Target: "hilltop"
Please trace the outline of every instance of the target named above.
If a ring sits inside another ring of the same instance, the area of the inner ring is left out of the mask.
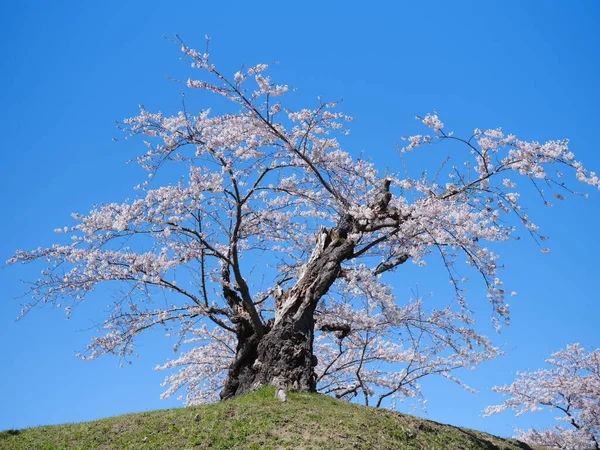
[[[515,440],[499,438],[482,432],[442,424],[387,410],[366,407],[341,401],[319,394],[290,394],[287,402],[282,403],[275,399],[273,388],[265,388],[244,397],[217,404],[123,415],[90,422],[31,428],[23,430],[8,430],[0,433],[0,448],[4,450],[23,449],[39,450],[138,449],[310,449],[395,449],[527,450],[532,448]]]

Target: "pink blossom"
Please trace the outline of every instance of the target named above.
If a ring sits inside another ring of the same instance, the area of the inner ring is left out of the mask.
[[[488,407],[485,415],[497,414],[507,409],[513,409],[517,415],[547,409],[559,413],[558,420],[560,424],[549,430],[539,430],[531,429],[527,431],[517,430],[517,438],[532,445],[541,446],[556,449],[597,449],[600,443],[600,348],[587,353],[579,344],[573,344],[553,354],[551,358],[546,360],[549,368],[529,373],[518,373],[516,381],[507,386],[495,387],[494,391],[501,393],[508,397],[502,404]]]
[[[127,357],[135,354],[136,339],[141,332],[157,327],[189,349],[159,368],[178,371],[167,376],[165,397],[185,387],[187,404],[214,400],[237,350],[236,332],[243,321],[265,331],[292,307],[281,292],[292,293],[321,247],[347,245],[335,282],[322,293],[315,315],[316,327],[315,348],[319,389],[345,399],[357,395],[378,405],[400,397],[421,398],[419,379],[437,373],[467,388],[452,372],[497,357],[502,353],[476,330],[465,287],[470,277],[458,273],[461,263],[485,282],[492,320],[497,328],[510,321],[498,254],[491,250],[522,229],[543,240],[523,208],[514,180],[521,175],[534,183],[554,181],[551,167],[571,168],[577,181],[600,188],[598,177],[573,158],[566,141],[523,141],[498,129],[475,130],[476,142],[446,133],[437,112],[419,120],[435,134],[406,137],[409,151],[453,140],[465,146],[464,163],[435,175],[412,178],[400,167],[382,174],[369,159],[355,157],[341,147],[351,117],[337,110],[337,103],[320,101],[309,109],[285,106],[287,84],[276,84],[265,72],[269,67],[262,63],[236,73],[230,82],[209,60],[209,55],[183,46],[181,50],[201,76],[188,79],[187,87],[218,95],[230,105],[217,114],[210,110],[151,113],[142,106],[138,115],[123,121],[124,132],[141,138],[144,147],[137,159],[151,179],[167,165],[180,181],[158,187],[144,183],[133,200],[96,206],[88,214],[74,214],[75,226],[56,229],[69,239],[49,247],[17,252],[9,264],[38,262],[43,268],[42,276],[33,283],[23,315],[36,306],[65,304],[68,316],[98,286],[108,284],[120,291],[83,358],[93,358],[106,353]],[[407,261],[424,267],[435,257],[445,265],[457,301],[446,307],[435,308],[424,298],[407,299],[393,291],[391,274]]]

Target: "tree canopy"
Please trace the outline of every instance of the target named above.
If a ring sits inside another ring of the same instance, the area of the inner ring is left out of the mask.
[[[517,183],[532,183],[546,204],[550,195],[560,200],[569,188],[564,179],[573,172],[577,181],[600,188],[600,180],[573,157],[566,140],[542,142],[524,141],[499,129],[475,129],[469,137],[459,137],[448,131],[436,112],[419,117],[428,134],[403,137],[405,146],[397,148],[400,155],[434,145],[436,153],[453,141],[446,160],[436,172],[414,177],[399,163],[379,168],[367,158],[345,152],[339,142],[352,118],[337,110],[338,103],[319,100],[314,108],[292,109],[283,102],[289,87],[270,79],[265,63],[243,68],[228,78],[211,63],[208,52],[195,51],[182,43],[181,52],[198,75],[186,81],[188,89],[206,91],[229,101],[225,112],[181,110],[173,116],[144,109],[121,125],[129,135],[142,138],[147,150],[136,159],[151,179],[139,185],[136,199],[98,206],[87,214],[74,214],[77,225],[56,230],[71,239],[47,248],[17,252],[9,263],[41,261],[47,265],[40,279],[33,283],[22,314],[39,305],[63,305],[68,314],[99,285],[113,282],[121,292],[83,359],[111,353],[125,358],[134,353],[135,337],[147,329],[162,328],[179,338],[176,349],[184,342],[193,346],[160,368],[178,370],[167,377],[168,396],[185,387],[187,404],[230,398],[271,382],[283,397],[288,389],[319,390],[344,399],[359,395],[378,406],[391,398],[420,395],[419,379],[437,373],[461,384],[452,371],[496,357],[502,352],[475,328],[465,292],[466,277],[456,267],[466,263],[485,283],[493,322],[497,328],[510,319],[497,253],[489,247],[511,239],[522,226],[538,241],[544,241],[522,204]],[[457,300],[440,309],[429,305],[423,297],[403,298],[393,292],[390,275],[408,261],[422,266],[432,257],[442,259]],[[151,180],[167,167],[181,176],[179,181],[156,187]]]
[[[549,367],[532,372],[518,373],[515,381],[509,385],[495,387],[494,390],[508,397],[502,404],[488,407],[486,411],[487,415],[495,414],[511,408],[517,415],[548,409],[561,414],[557,419],[561,424],[549,429],[540,430],[532,429],[527,431],[518,430],[517,438],[532,445],[542,446],[555,449],[600,449],[600,348],[588,352],[578,344],[573,344],[554,353],[546,362]]]

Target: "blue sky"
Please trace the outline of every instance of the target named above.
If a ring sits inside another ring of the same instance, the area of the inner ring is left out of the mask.
[[[56,237],[52,230],[69,222],[71,212],[86,212],[96,203],[125,200],[145,175],[135,166],[124,163],[142,149],[141,143],[111,142],[119,134],[114,121],[136,114],[140,102],[152,111],[175,112],[179,106],[182,86],[164,77],[187,77],[176,47],[161,37],[178,33],[191,46],[204,46],[204,34],[212,35],[211,52],[218,64],[232,74],[242,63],[279,62],[276,72],[279,81],[298,87],[293,101],[311,107],[319,94],[330,100],[344,98],[343,111],[355,116],[348,151],[365,151],[383,164],[399,164],[393,143],[418,129],[413,117],[437,109],[448,128],[460,131],[499,126],[526,139],[570,139],[573,151],[587,166],[600,171],[600,156],[597,150],[600,95],[598,86],[600,5],[594,1],[565,2],[473,1],[451,2],[228,2],[226,8],[217,2],[179,1],[170,6],[163,2],[66,2],[6,1],[0,7],[2,66],[0,85],[2,135],[0,167],[0,260],[5,261],[15,250],[50,245]],[[590,347],[600,346],[597,268],[600,193],[590,191],[590,199],[571,197],[553,209],[531,208],[543,233],[550,236],[551,255],[544,255],[527,239],[501,250],[506,288],[520,292],[512,303],[512,325],[493,337],[509,354],[464,376],[481,394],[465,393],[445,381],[425,383],[429,419],[511,436],[513,427],[548,426],[548,417],[531,415],[516,419],[509,413],[482,420],[481,409],[501,400],[488,389],[511,380],[517,370],[536,369],[551,352],[575,341]],[[98,296],[67,322],[62,312],[38,309],[21,322],[14,322],[20,310],[18,297],[26,287],[18,279],[34,279],[37,274],[27,266],[0,270],[0,385],[4,388],[0,410],[0,429],[89,420],[122,413],[178,406],[175,400],[159,401],[163,375],[150,369],[170,356],[170,343],[155,335],[143,338],[138,361],[122,370],[114,357],[84,363],[73,356],[88,343],[92,322],[110,301]],[[448,280],[409,270],[398,275],[409,287],[418,284],[420,290],[443,292]],[[479,318],[483,329],[489,326],[485,313]]]

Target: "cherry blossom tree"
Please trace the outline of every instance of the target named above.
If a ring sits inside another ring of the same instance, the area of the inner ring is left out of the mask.
[[[487,407],[486,415],[498,413],[506,409],[515,410],[517,415],[547,409],[560,413],[557,419],[566,425],[558,425],[548,430],[518,430],[517,438],[530,444],[556,449],[581,450],[600,450],[600,348],[587,353],[579,344],[573,344],[553,354],[546,362],[551,367],[528,373],[518,373],[516,381],[509,385],[494,388],[495,392],[500,392],[509,397],[500,405]]]
[[[56,230],[72,240],[46,248],[19,252],[8,262],[47,264],[41,278],[33,283],[23,315],[37,305],[66,305],[67,315],[101,284],[117,285],[121,292],[83,358],[94,358],[103,354],[132,355],[137,335],[146,330],[163,327],[189,349],[159,368],[176,370],[167,377],[167,396],[185,387],[189,404],[238,396],[264,384],[275,384],[282,398],[286,390],[323,391],[344,399],[359,395],[377,405],[401,397],[420,397],[419,381],[434,373],[460,383],[453,370],[473,367],[502,353],[477,331],[465,294],[466,278],[458,273],[463,264],[484,281],[495,327],[508,322],[509,312],[499,271],[498,256],[489,246],[509,240],[520,223],[536,240],[544,240],[521,206],[515,180],[520,177],[546,195],[544,188],[561,200],[567,188],[562,171],[573,171],[577,180],[599,188],[600,180],[575,160],[567,141],[527,142],[498,129],[478,130],[465,139],[448,132],[436,113],[419,118],[430,134],[406,137],[400,156],[426,145],[438,152],[447,144],[456,143],[448,155],[461,161],[453,166],[448,159],[433,176],[425,172],[415,177],[399,163],[382,174],[368,158],[354,157],[340,147],[351,118],[337,110],[337,103],[320,101],[313,109],[291,109],[282,103],[289,86],[275,83],[266,73],[267,65],[246,66],[228,78],[209,60],[208,50],[200,53],[182,44],[183,57],[199,75],[186,81],[189,90],[212,93],[227,105],[219,115],[206,109],[193,113],[185,106],[175,116],[142,109],[138,116],[125,120],[121,127],[130,135],[143,138],[147,150],[136,159],[153,181],[166,169],[181,176],[180,182],[156,186],[154,181],[141,184],[135,200],[101,205],[87,214],[74,214],[75,225]],[[408,299],[394,294],[390,276],[408,261],[423,266],[434,256],[442,259],[456,296],[443,308],[418,295]]]

